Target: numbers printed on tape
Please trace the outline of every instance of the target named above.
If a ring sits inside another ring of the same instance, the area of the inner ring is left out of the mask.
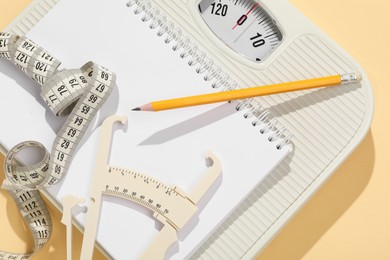
[[[27,254],[17,254],[0,252],[0,259],[26,259],[46,244],[51,234],[51,219],[46,207],[37,190],[49,187],[60,181],[66,173],[77,147],[93,118],[110,94],[116,79],[116,75],[107,69],[92,62],[88,62],[80,69],[65,70],[57,71],[60,61],[32,41],[22,36],[18,36],[8,33],[0,33],[0,57],[13,61],[13,63],[41,86],[41,96],[53,113],[59,116],[68,116],[64,124],[59,131],[54,141],[50,154],[41,143],[33,141],[26,141],[13,147],[6,156],[4,165],[5,179],[2,187],[10,192],[27,223],[33,235],[35,243],[34,251]],[[17,163],[16,156],[20,151],[29,147],[36,147],[45,151],[44,158],[37,164],[29,166],[22,166]]]

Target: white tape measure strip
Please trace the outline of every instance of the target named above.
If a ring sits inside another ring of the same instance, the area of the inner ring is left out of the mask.
[[[45,50],[27,38],[0,32],[0,58],[5,58],[11,61],[30,77],[42,86],[41,96],[56,116],[69,116],[57,135],[53,143],[50,155],[41,143],[33,141],[27,141],[13,147],[6,156],[4,165],[5,179],[2,188],[8,190],[16,202],[23,216],[27,222],[32,232],[35,244],[34,252],[26,254],[19,254],[0,252],[0,259],[26,259],[45,245],[51,236],[51,220],[46,207],[37,190],[49,187],[59,182],[67,172],[77,147],[96,113],[105,102],[115,85],[116,75],[107,69],[92,62],[86,63],[81,69],[65,70],[58,71],[60,62]],[[45,155],[41,162],[30,166],[20,166],[16,160],[17,153],[28,147],[36,147],[45,151]]]

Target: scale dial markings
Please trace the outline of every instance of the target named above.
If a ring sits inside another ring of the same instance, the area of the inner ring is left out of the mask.
[[[261,3],[255,0],[202,0],[198,6],[199,11],[202,18],[213,33],[226,45],[239,54],[254,62],[261,62],[265,60],[279,44],[282,39],[282,34],[275,22],[263,7]]]

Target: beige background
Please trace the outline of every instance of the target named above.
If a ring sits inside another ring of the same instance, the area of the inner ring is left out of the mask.
[[[316,259],[390,259],[390,155],[390,139],[389,135],[390,123],[390,88],[389,84],[390,64],[390,14],[390,0],[316,0],[290,0],[293,4],[311,19],[354,57],[366,71],[373,87],[375,98],[375,114],[371,129],[363,142],[331,178],[258,257],[258,259]],[[32,249],[32,240],[12,200],[4,191],[0,191],[0,250],[8,250],[23,252]],[[65,229],[59,222],[61,214],[50,206],[54,221],[54,234],[49,244],[32,259],[65,259]],[[0,0],[0,30],[6,26],[31,0]],[[82,235],[75,231],[73,257],[79,258]],[[100,253],[95,252],[94,259],[105,259]],[[0,164],[4,160],[1,155]],[[0,182],[3,178],[1,172]]]

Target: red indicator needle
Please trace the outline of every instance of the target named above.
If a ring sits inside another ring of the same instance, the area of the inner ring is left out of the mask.
[[[242,25],[245,21],[246,20],[248,15],[259,5],[259,3],[255,3],[257,4],[254,4],[250,10],[245,14],[240,17],[236,24],[232,29],[234,30],[238,25]]]

